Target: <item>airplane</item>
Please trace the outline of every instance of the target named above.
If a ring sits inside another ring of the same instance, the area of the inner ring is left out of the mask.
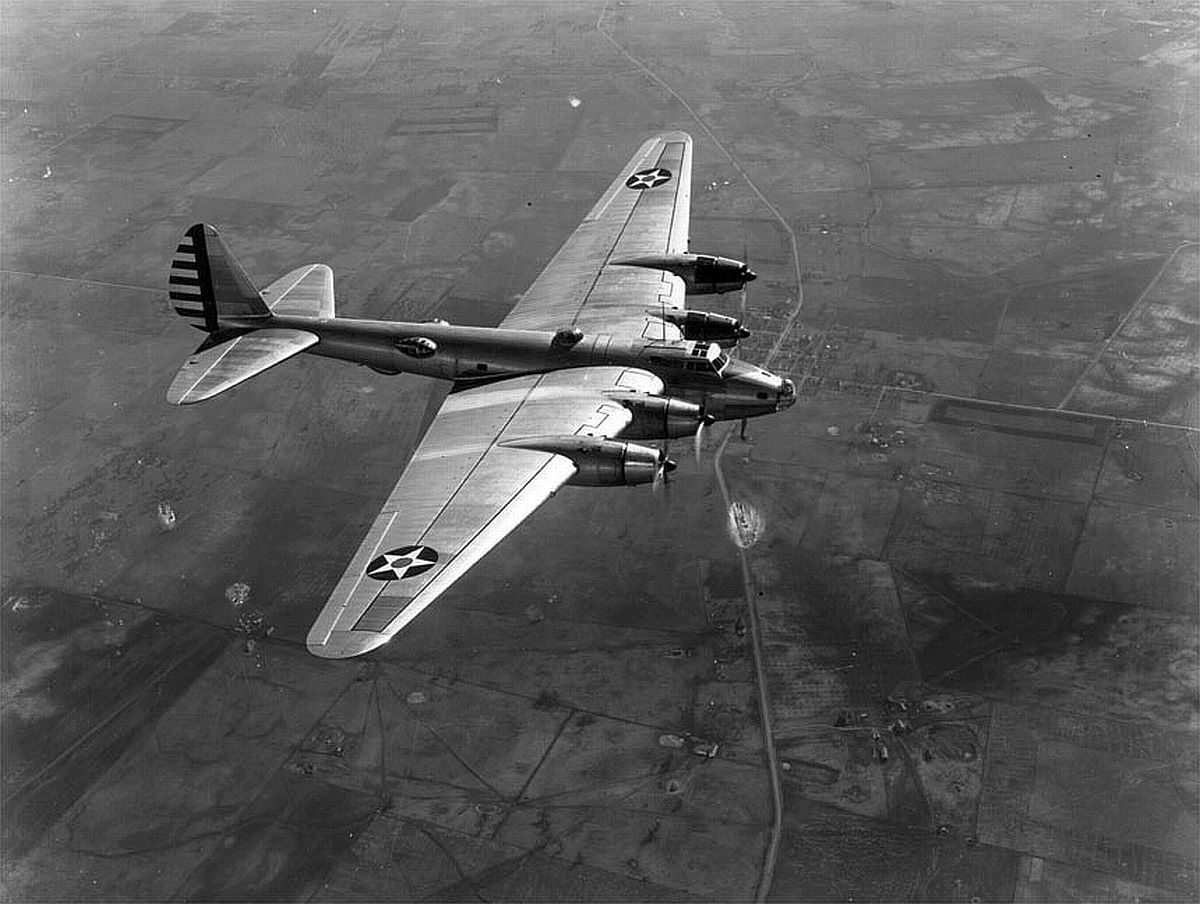
[[[453,381],[452,389],[306,637],[307,650],[323,658],[358,657],[388,642],[563,485],[614,486],[658,483],[676,466],[661,448],[638,443],[691,436],[715,421],[751,418],[787,409],[797,399],[793,382],[730,356],[727,350],[750,334],[735,317],[686,308],[686,296],[737,291],[756,276],[744,262],[688,251],[693,142],[686,132],[665,132],[646,141],[497,328],[458,326],[440,320],[402,323],[336,317],[332,269],[322,263],[301,266],[258,291],[211,224],[192,225],[175,251],[169,279],[169,300],[175,312],[209,335],[180,369],[166,393],[169,403],[185,405],[207,400],[302,352],[357,363],[384,374],[414,373]]]

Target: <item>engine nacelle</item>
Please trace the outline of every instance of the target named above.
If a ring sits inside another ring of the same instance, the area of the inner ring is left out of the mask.
[[[669,271],[684,280],[687,294],[719,294],[740,289],[758,277],[744,262],[722,257],[689,253],[645,255],[613,262],[617,264]]]
[[[717,343],[730,346],[736,345],[739,340],[750,336],[750,331],[744,328],[739,320],[731,316],[699,310],[688,310],[684,311],[668,311],[663,315],[666,319],[680,327],[684,339]]]
[[[567,482],[572,485],[591,486],[613,486],[645,484],[655,481],[661,473],[674,470],[675,465],[661,450],[624,441],[584,435],[531,437],[503,442],[505,447],[532,449],[561,455],[571,460],[577,469],[576,475]]]
[[[712,422],[712,418],[705,415],[700,405],[678,399],[640,393],[612,393],[609,397],[617,401],[632,413],[633,418],[629,426],[622,431],[622,436],[631,439],[659,439],[683,437],[695,434],[701,426]]]

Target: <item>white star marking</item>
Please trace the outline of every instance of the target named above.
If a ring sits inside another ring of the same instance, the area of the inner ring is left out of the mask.
[[[399,580],[422,573],[434,565],[438,559],[436,552],[427,547],[411,547],[386,553],[371,562],[367,572],[367,576],[380,580]]]
[[[668,181],[671,177],[670,171],[661,168],[640,171],[630,176],[626,183],[626,187],[637,190],[641,190],[656,187]]]

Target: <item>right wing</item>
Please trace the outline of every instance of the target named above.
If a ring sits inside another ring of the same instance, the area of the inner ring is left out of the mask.
[[[518,302],[500,326],[513,329],[554,330],[575,325],[584,332],[660,340],[682,339],[679,328],[660,317],[664,310],[685,307],[684,281],[671,272],[625,265],[620,262],[648,255],[683,253],[688,247],[692,161],[692,138],[685,132],[666,132],[645,142]]]
[[[550,452],[502,445],[516,439],[552,435],[589,434],[600,437],[614,437],[630,423],[630,411],[605,393],[662,391],[662,381],[648,372],[620,367],[594,367],[523,376],[460,391],[448,397],[307,637],[308,650],[321,657],[344,658],[362,654],[387,642],[575,474],[575,465],[567,458]]]

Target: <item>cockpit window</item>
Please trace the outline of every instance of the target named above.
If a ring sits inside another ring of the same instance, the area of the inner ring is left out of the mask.
[[[680,343],[674,347],[675,355],[648,355],[648,360],[653,364],[670,368],[679,368],[692,372],[721,374],[729,363],[729,357],[717,343],[697,342],[693,343]]]
[[[729,361],[728,355],[724,353],[719,343],[697,343],[692,355],[701,356],[707,361],[707,369],[719,374],[723,372]]]

